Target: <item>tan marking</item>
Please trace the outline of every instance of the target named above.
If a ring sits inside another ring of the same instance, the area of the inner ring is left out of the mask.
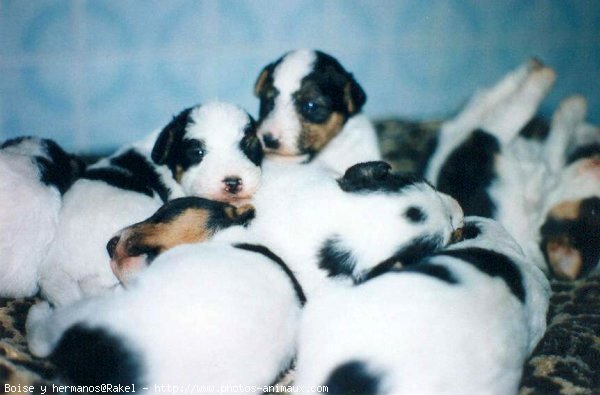
[[[334,111],[326,122],[322,124],[303,123],[303,129],[300,143],[302,148],[311,150],[315,152],[318,152],[341,131],[345,121],[345,119],[343,115]]]
[[[577,250],[570,245],[566,237],[558,237],[548,243],[546,248],[549,262],[554,274],[560,279],[575,280],[581,272],[582,268],[582,257],[578,250]]]
[[[254,211],[255,209],[253,205],[249,204],[244,204],[244,205],[237,207],[236,212],[238,217],[241,216],[250,211]]]
[[[450,240],[450,244],[456,243],[464,240],[463,228],[457,228],[452,232]]]
[[[576,200],[574,201],[565,201],[560,203],[552,208],[549,213],[551,217],[559,219],[568,220],[574,220],[579,218],[581,200]]]
[[[266,69],[264,69],[259,76],[255,84],[254,91],[255,97],[259,97],[264,87],[266,81],[269,74],[269,71]]]
[[[183,168],[179,165],[177,165],[175,169],[175,180],[179,183],[180,183],[184,173]]]
[[[167,223],[152,224],[143,222],[130,228],[129,238],[141,245],[155,247],[161,253],[178,245],[183,244],[205,241],[212,236],[212,232],[208,230],[206,224],[209,218],[209,214],[207,210],[197,209],[188,209]]]
[[[351,89],[351,83],[348,82],[344,87],[344,101],[347,105],[348,112],[351,114],[354,114],[356,110],[356,107],[354,102],[352,98]]]

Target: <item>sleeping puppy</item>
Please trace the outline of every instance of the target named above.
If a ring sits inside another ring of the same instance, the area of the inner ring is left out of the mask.
[[[255,210],[250,204],[238,208],[226,203],[204,199],[199,197],[184,197],[169,201],[148,219],[125,228],[118,232],[107,244],[107,250],[111,260],[110,264],[113,272],[122,284],[127,285],[143,269],[150,265],[158,255],[180,244],[196,243],[206,241],[219,231],[228,227],[238,225],[247,226],[255,215]]]
[[[258,132],[268,157],[297,161],[312,161],[320,163],[341,174],[350,166],[359,162],[379,160],[381,156],[374,128],[368,119],[360,112],[366,100],[366,94],[350,73],[344,69],[336,59],[329,55],[319,51],[309,50],[296,50],[286,54],[263,69],[255,84],[255,95],[260,99]]]
[[[511,395],[517,393],[524,361],[544,333],[550,288],[542,272],[526,258],[516,241],[494,220],[476,217],[466,217],[462,240],[418,261],[391,267],[368,277],[366,281],[353,288],[339,288],[307,303],[301,321],[295,386],[327,385],[331,394],[502,394]]]
[[[54,310],[45,302],[31,308],[26,324],[28,345],[33,355],[50,358],[66,382],[77,385],[122,384],[148,388],[150,392],[160,392],[161,385],[181,385],[213,386],[229,393],[223,386],[265,386],[274,382],[282,371],[288,368],[293,356],[299,314],[305,298],[293,275],[280,259],[263,246],[243,244],[233,246],[210,241],[202,244],[180,246],[158,256],[150,267],[123,291],[88,298]]]
[[[92,165],[65,195],[55,240],[41,268],[41,286],[43,295],[53,304],[62,305],[86,296],[106,291],[119,283],[111,271],[105,247],[107,242],[119,229],[147,218],[168,200],[186,195],[193,195],[238,204],[246,202],[258,188],[261,172],[262,149],[256,136],[253,118],[238,107],[227,103],[214,102],[184,110],[162,129],[139,142],[121,149],[112,156]]]
[[[413,259],[442,247],[448,243],[452,234],[462,223],[462,211],[453,199],[438,193],[427,183],[419,179],[390,173],[390,166],[383,162],[369,162],[356,165],[348,169],[343,177],[338,177],[321,168],[266,162],[264,169],[263,184],[253,200],[257,216],[245,227],[230,227],[215,235],[213,239],[235,243],[264,244],[287,264],[297,277],[308,297],[330,283],[353,284],[374,266],[392,256]],[[118,234],[119,246],[129,245],[113,257],[117,275],[125,278],[133,276],[151,262],[152,255],[144,252],[148,243],[153,249],[162,251],[179,243],[189,242],[186,226],[197,215],[194,210],[185,210],[179,215],[176,221],[166,220],[159,214]],[[169,201],[161,210],[167,213],[177,209]],[[241,207],[237,214],[243,218],[247,215]],[[161,237],[155,237],[155,228],[161,228]],[[182,233],[187,235],[176,240]],[[196,240],[202,241],[201,234]]]
[[[0,239],[0,297],[22,297],[33,296],[38,290],[38,268],[54,237],[63,195],[85,168],[84,163],[74,156],[67,153],[52,140],[30,137],[21,137],[6,141],[0,147],[0,219],[2,225]]]

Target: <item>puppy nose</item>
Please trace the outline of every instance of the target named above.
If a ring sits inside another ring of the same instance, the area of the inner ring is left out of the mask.
[[[271,133],[267,133],[262,136],[265,147],[269,148],[270,149],[275,149],[279,148],[280,144],[278,139],[276,139]]]
[[[225,185],[225,189],[228,193],[235,194],[239,192],[242,188],[242,180],[238,177],[228,177],[223,180],[223,181]]]
[[[107,252],[108,250],[109,257],[112,259],[114,255],[116,248],[120,238],[120,236],[115,236],[109,240],[106,246]]]

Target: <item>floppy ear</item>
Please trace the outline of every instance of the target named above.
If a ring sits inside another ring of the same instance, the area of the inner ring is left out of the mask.
[[[347,169],[343,177],[338,180],[338,183],[343,191],[349,192],[366,189],[369,189],[369,186],[387,178],[390,174],[391,167],[388,163],[381,161],[372,161],[356,164]]]
[[[268,80],[271,78],[275,65],[276,64],[272,63],[263,68],[260,74],[255,83],[254,89],[254,93],[256,97],[260,97],[266,85]]]
[[[175,144],[174,143],[181,141],[184,135],[190,113],[194,107],[192,107],[184,110],[176,116],[173,119],[168,125],[166,125],[160,133],[152,149],[151,158],[156,164],[161,165],[165,164],[171,153]]]
[[[354,114],[360,111],[365,103],[367,98],[366,94],[360,85],[357,83],[352,74],[348,73],[349,80],[344,87],[344,101],[347,107],[347,109],[350,115]]]
[[[247,226],[250,222],[255,216],[255,207],[249,204],[237,207],[230,205],[225,208],[225,213],[228,218],[232,221],[232,225],[240,225]]]

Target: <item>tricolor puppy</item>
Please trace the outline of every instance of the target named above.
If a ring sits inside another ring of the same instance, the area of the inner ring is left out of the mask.
[[[544,274],[525,257],[520,247],[497,222],[486,218],[466,217],[463,232],[463,240],[418,261],[389,267],[387,271],[380,271],[356,287],[335,289],[319,298],[308,300],[301,321],[295,384],[301,386],[326,385],[332,394],[480,394],[511,395],[517,393],[523,365],[526,359],[544,333],[550,288]]]
[[[75,180],[83,171],[85,166],[82,161],[67,153],[53,141],[34,137],[22,137],[5,141],[0,147],[0,244],[0,297],[23,297],[32,296],[38,291],[38,269],[54,237],[63,195]]]
[[[213,201],[197,197],[184,197],[169,201],[148,219],[120,230],[107,244],[107,250],[111,259],[110,264],[113,272],[123,285],[127,285],[143,269],[150,265],[158,255],[180,244],[195,243],[206,241],[219,231],[230,226],[239,225],[246,226],[255,217],[255,209],[250,205],[245,205],[238,208],[228,203]]]
[[[556,156],[549,153],[547,147],[552,147],[552,137],[548,137],[549,145],[520,137],[519,133],[528,123],[555,80],[554,72],[535,61],[530,61],[510,73],[494,86],[475,95],[464,109],[454,118],[442,125],[438,145],[428,165],[426,175],[441,191],[456,198],[467,215],[476,215],[497,219],[521,245],[530,259],[543,269],[546,265],[536,238],[539,227],[539,213],[544,195],[550,186],[553,168],[561,166]],[[552,136],[568,135],[567,131],[557,130],[566,123],[573,123],[571,115],[578,103],[568,103],[554,116]]]
[[[55,305],[65,304],[85,296],[103,292],[119,283],[109,267],[105,244],[118,230],[149,217],[165,202],[173,198],[190,195],[239,204],[249,199],[259,186],[261,172],[262,149],[255,133],[255,124],[251,116],[238,107],[227,103],[213,102],[184,110],[162,129],[139,142],[121,149],[112,156],[92,165],[65,195],[56,238],[46,260],[42,263],[41,284],[43,294]]]
[[[375,131],[371,123],[361,111],[366,99],[366,94],[350,72],[345,70],[335,58],[320,51],[308,50],[296,50],[286,54],[263,69],[255,84],[255,94],[260,100],[258,134],[269,157],[299,161],[314,161],[325,165],[341,174],[350,166],[359,162],[379,160],[381,156]]]
[[[224,386],[265,386],[274,382],[283,370],[288,368],[294,355],[296,334],[300,312],[305,300],[302,290],[285,264],[264,246],[244,244],[234,246],[210,241],[202,244],[180,246],[161,254],[127,290],[85,299],[53,311],[46,302],[31,308],[26,324],[28,344],[33,355],[51,358],[65,382],[81,385],[119,384],[146,387],[152,392],[166,384],[178,387],[184,385],[213,386],[218,389]]]

